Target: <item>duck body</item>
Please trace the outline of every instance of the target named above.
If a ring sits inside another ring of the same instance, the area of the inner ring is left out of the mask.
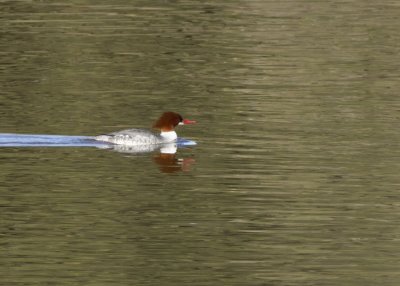
[[[107,142],[120,145],[127,145],[131,146],[142,145],[150,145],[167,143],[175,141],[177,139],[177,135],[175,131],[163,132],[160,134],[153,133],[152,131],[143,129],[139,129],[133,128],[135,129],[128,129],[104,135],[100,135],[95,137],[96,140],[101,141]]]

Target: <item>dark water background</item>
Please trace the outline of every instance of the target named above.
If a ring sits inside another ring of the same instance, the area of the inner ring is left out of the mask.
[[[82,1],[55,1],[0,1],[0,132],[44,134],[93,135],[133,127],[149,127],[162,111],[171,110],[198,121],[198,125],[179,128],[178,135],[198,141],[197,148],[179,149],[176,157],[177,167],[172,171],[163,167],[156,153],[135,155],[90,148],[0,148],[0,285],[369,285],[400,285],[400,184],[399,119],[400,7],[398,1],[193,1]]]

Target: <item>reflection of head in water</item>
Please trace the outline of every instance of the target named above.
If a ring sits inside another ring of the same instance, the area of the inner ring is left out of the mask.
[[[162,153],[158,154],[153,157],[153,161],[158,165],[161,172],[166,173],[174,173],[182,171],[190,171],[190,167],[193,163],[194,165],[195,159],[193,158],[176,158],[175,154],[165,154]]]

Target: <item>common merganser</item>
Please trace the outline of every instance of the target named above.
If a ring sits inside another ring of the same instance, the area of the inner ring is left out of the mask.
[[[176,133],[174,129],[178,125],[182,125],[193,124],[197,122],[195,121],[181,118],[183,117],[177,113],[173,112],[164,112],[161,116],[155,123],[152,127],[158,129],[162,132],[160,134],[156,134],[148,130],[140,129],[129,129],[116,132],[104,135],[100,135],[95,137],[96,140],[115,144],[135,146],[140,145],[146,145],[161,144],[165,143],[174,142],[178,138]]]

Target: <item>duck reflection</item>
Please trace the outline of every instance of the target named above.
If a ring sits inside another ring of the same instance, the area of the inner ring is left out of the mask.
[[[195,164],[195,159],[193,158],[176,158],[175,154],[171,154],[159,153],[153,157],[153,161],[158,165],[161,172],[166,173],[174,173],[183,171],[184,172],[190,171],[191,165]]]
[[[174,173],[183,171],[184,172],[190,171],[191,165],[195,164],[195,159],[190,157],[191,158],[177,158],[176,153],[179,146],[175,143],[167,143],[169,144],[153,145],[141,145],[137,146],[115,145],[108,145],[106,149],[110,149],[110,150],[125,154],[129,154],[136,155],[140,154],[153,152],[157,152],[152,158],[153,162],[157,164],[161,172],[166,173]]]

